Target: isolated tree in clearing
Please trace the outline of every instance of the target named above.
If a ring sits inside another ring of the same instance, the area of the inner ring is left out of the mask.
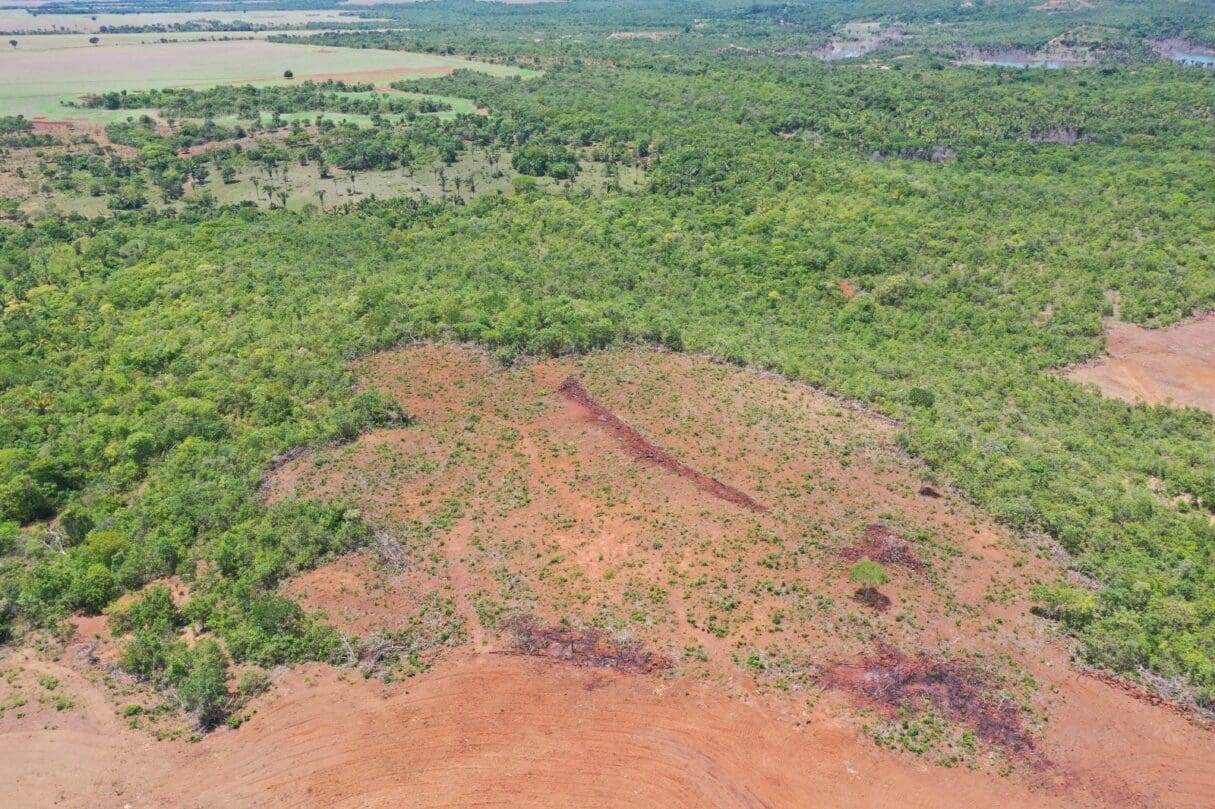
[[[882,565],[869,559],[862,559],[853,565],[849,571],[849,580],[860,586],[859,596],[867,603],[872,603],[880,595],[876,589],[891,580],[889,574]]]

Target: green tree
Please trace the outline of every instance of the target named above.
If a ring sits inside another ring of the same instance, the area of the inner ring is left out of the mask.
[[[849,580],[861,587],[866,598],[871,598],[877,593],[877,588],[885,584],[890,580],[890,576],[883,566],[876,562],[869,559],[862,559],[853,565],[849,571]]]
[[[225,718],[230,699],[227,686],[228,676],[228,662],[219,644],[212,638],[201,639],[190,651],[182,652],[180,658],[170,664],[169,675],[177,690],[178,701],[182,708],[195,714],[201,727],[209,730]]]

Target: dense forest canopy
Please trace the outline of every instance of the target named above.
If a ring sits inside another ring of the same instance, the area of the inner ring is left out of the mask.
[[[328,43],[443,51],[540,65],[543,75],[525,80],[464,72],[399,84],[399,90],[470,100],[489,114],[347,133],[316,154],[396,168],[420,144],[451,155],[472,143],[508,150],[518,173],[568,179],[584,157],[642,164],[646,173],[641,189],[491,195],[445,203],[373,199],[328,214],[219,207],[114,212],[110,217],[46,216],[0,226],[5,329],[0,334],[0,622],[5,635],[51,622],[72,610],[100,611],[122,593],[176,572],[197,588],[191,618],[225,638],[234,657],[266,664],[332,655],[336,636],[275,591],[283,576],[358,545],[366,529],[339,504],[263,507],[255,489],[271,458],[293,446],[347,438],[402,415],[372,393],[352,394],[349,358],[406,341],[439,337],[480,343],[506,362],[522,355],[578,352],[622,342],[659,344],[773,370],[864,402],[903,422],[899,441],[943,483],[954,484],[1017,531],[1049,536],[1067,551],[1077,582],[1041,584],[1040,608],[1077,635],[1086,661],[1132,675],[1145,671],[1190,684],[1200,704],[1215,706],[1215,423],[1202,411],[1110,401],[1051,372],[1100,353],[1104,317],[1160,327],[1214,305],[1215,72],[1166,63],[1149,54],[1154,36],[1211,41],[1211,2],[1098,3],[1069,15],[1033,11],[1029,2],[814,2],[804,4],[578,2],[558,7],[431,2],[385,12],[411,21],[411,31],[324,34]],[[855,19],[944,26],[976,47],[1038,47],[1078,25],[1105,26],[1110,57],[1094,68],[1023,70],[954,65],[943,38],[836,64],[775,51],[828,41],[835,27]],[[282,90],[165,91],[91,102],[168,109],[183,117],[339,105],[349,87]],[[162,135],[132,122],[114,132],[146,148]],[[668,37],[608,39],[622,25],[670,32]],[[374,112],[431,112],[406,95]]]

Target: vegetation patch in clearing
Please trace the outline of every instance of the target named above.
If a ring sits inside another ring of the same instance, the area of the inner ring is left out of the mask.
[[[647,651],[641,643],[633,640],[621,640],[600,629],[541,625],[533,616],[522,616],[508,621],[505,625],[512,653],[552,659],[583,667],[608,668],[627,673],[651,674],[672,669],[671,659]]]
[[[909,655],[892,646],[883,646],[877,653],[850,664],[837,665],[824,679],[831,686],[868,701],[887,717],[904,716],[930,706],[950,720],[965,726],[980,740],[1015,755],[1034,753],[1034,739],[1024,726],[1021,707],[1013,701],[992,691],[990,675],[967,663],[942,659],[925,654]]]

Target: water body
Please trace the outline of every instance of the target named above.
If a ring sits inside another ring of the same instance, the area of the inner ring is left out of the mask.
[[[1188,66],[1215,67],[1215,55],[1207,54],[1185,53],[1177,53],[1170,56],[1172,60]]]

